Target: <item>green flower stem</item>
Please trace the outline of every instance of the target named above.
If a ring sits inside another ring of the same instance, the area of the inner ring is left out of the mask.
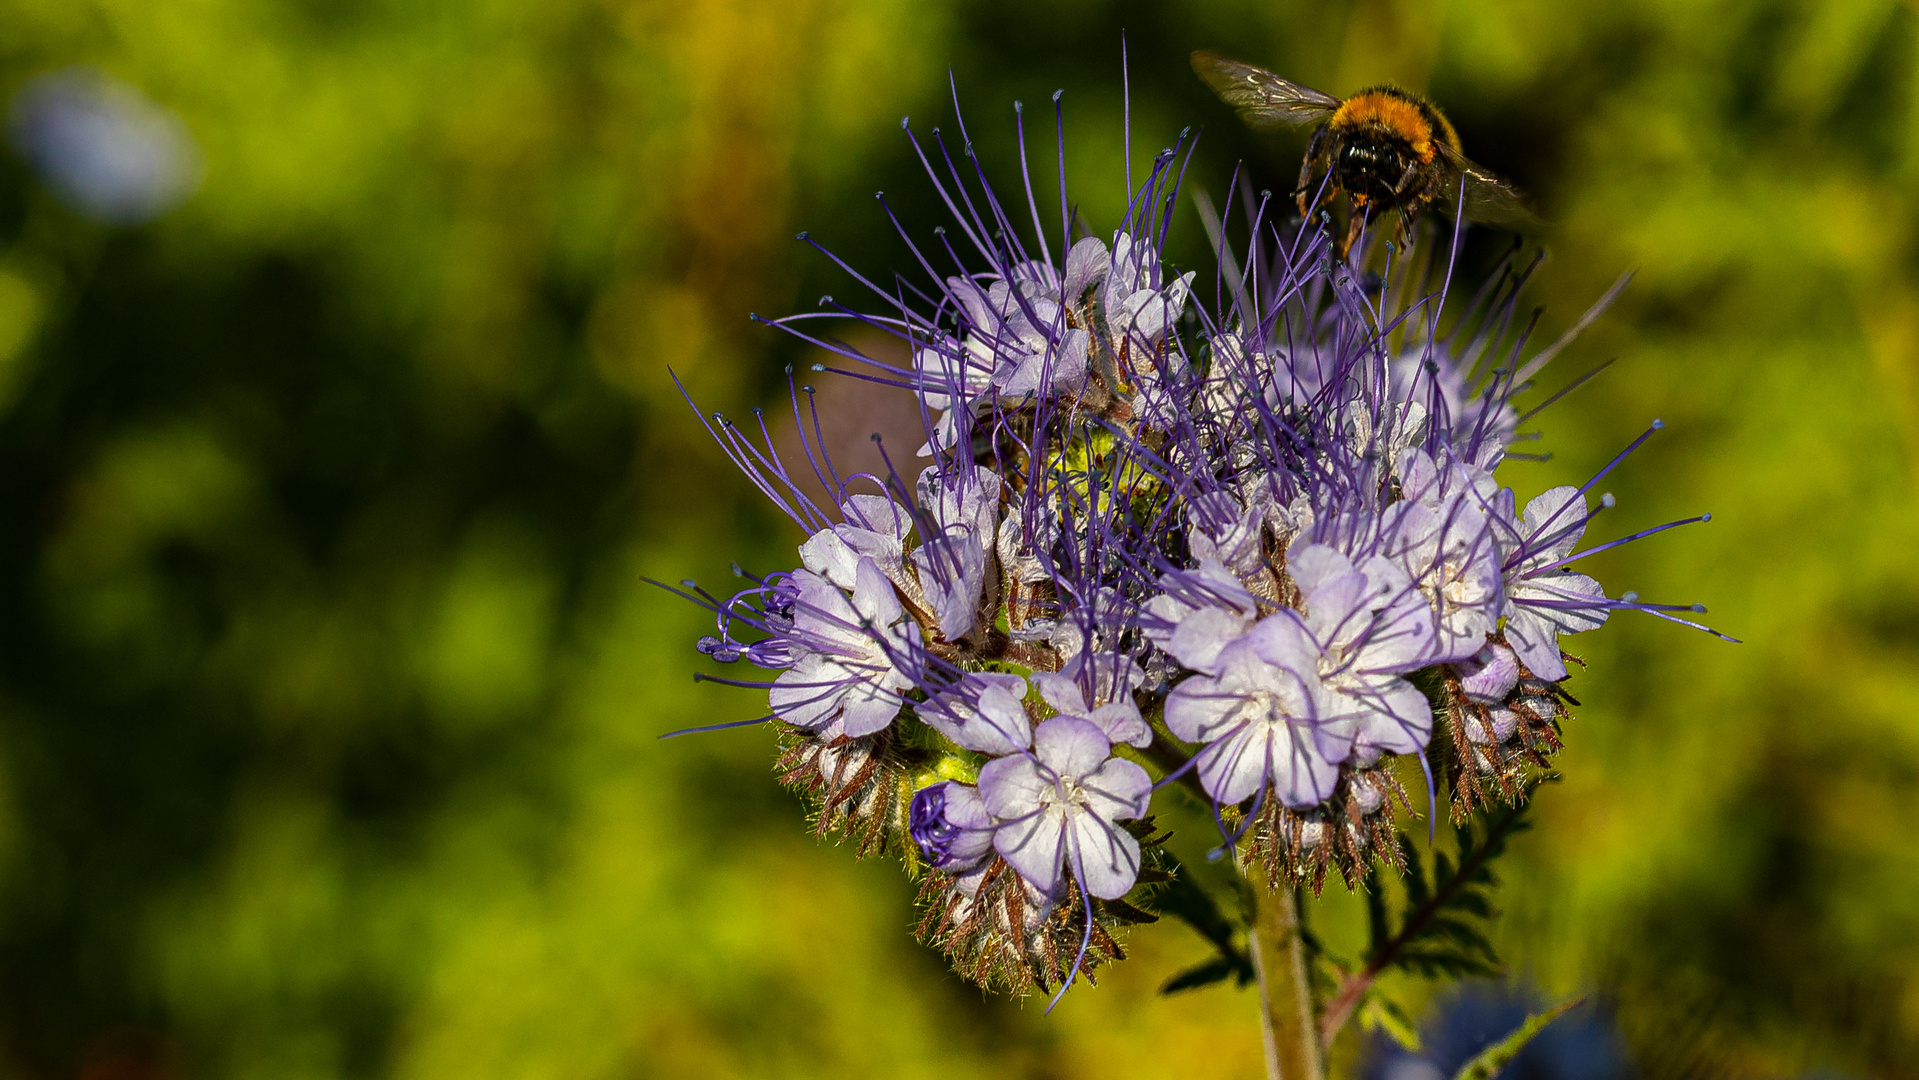
[[[1290,888],[1270,889],[1263,869],[1240,867],[1255,894],[1255,922],[1249,933],[1249,947],[1260,987],[1261,1023],[1269,1080],[1322,1080],[1322,1067],[1305,944],[1300,935],[1296,900]],[[1189,759],[1161,730],[1144,754],[1169,775],[1185,767]],[[1211,804],[1194,771],[1188,768],[1179,778],[1204,803]],[[1148,716],[1157,722],[1157,711]]]
[[[1264,870],[1255,867],[1246,875],[1256,898],[1256,911],[1250,946],[1260,988],[1262,1026],[1269,1080],[1322,1080],[1322,1065],[1308,971],[1306,947],[1299,932],[1298,912],[1292,889],[1270,887]]]

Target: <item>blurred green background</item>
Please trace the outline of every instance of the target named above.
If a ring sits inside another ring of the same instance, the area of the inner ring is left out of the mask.
[[[1251,136],[1187,72],[1186,52],[1211,46],[1340,94],[1385,78],[1430,91],[1454,116],[1469,153],[1535,192],[1557,225],[1530,300],[1555,336],[1625,268],[1639,275],[1619,305],[1567,357],[1561,379],[1614,355],[1619,365],[1547,415],[1549,464],[1507,466],[1522,494],[1587,476],[1656,416],[1669,426],[1612,479],[1611,534],[1710,509],[1714,522],[1604,556],[1601,580],[1663,600],[1701,600],[1740,646],[1634,617],[1587,636],[1561,784],[1509,861],[1499,940],[1519,975],[1548,994],[1605,993],[1645,1076],[1919,1075],[1919,135],[1919,11],[1897,2],[1025,0],[8,0],[0,6],[0,93],[72,64],[105,70],[174,112],[198,149],[198,190],[151,224],[108,226],[74,212],[16,151],[0,159],[0,1075],[29,1078],[1253,1077],[1260,1060],[1252,994],[1218,987],[1162,1000],[1154,988],[1206,947],[1172,923],[1134,933],[1131,960],[1054,1012],[979,995],[911,939],[911,885],[898,870],[812,841],[759,729],[659,743],[663,730],[754,715],[750,696],[689,682],[702,615],[639,577],[728,582],[727,565],[790,566],[795,541],[708,444],[665,374],[670,364],[705,406],[739,413],[774,396],[781,364],[810,358],[745,318],[853,289],[791,236],[802,227],[871,270],[906,265],[871,194],[930,225],[933,206],[897,124],[951,124],[950,66],[988,169],[1012,180],[1011,102],[1066,88],[1069,166],[1089,221],[1108,230],[1121,206],[1120,37],[1130,42],[1136,168],[1186,124],[1205,128],[1189,181],[1219,195],[1242,158],[1260,185],[1288,187],[1304,140]],[[1174,250],[1200,253],[1189,202]]]

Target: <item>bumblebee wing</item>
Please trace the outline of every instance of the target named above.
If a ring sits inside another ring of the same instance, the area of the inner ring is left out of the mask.
[[[1461,206],[1461,188],[1464,188],[1464,216],[1471,221],[1525,231],[1543,226],[1528,197],[1511,184],[1471,161],[1458,151],[1441,142],[1435,146],[1447,165],[1441,196],[1435,201],[1442,210],[1451,211]]]
[[[1255,130],[1269,131],[1309,124],[1324,118],[1340,107],[1339,99],[1286,80],[1266,70],[1229,59],[1206,50],[1193,52],[1191,59],[1194,70],[1224,101],[1236,108],[1243,120]]]

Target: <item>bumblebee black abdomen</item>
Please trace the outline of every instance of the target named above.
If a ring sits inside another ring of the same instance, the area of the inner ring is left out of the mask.
[[[1419,160],[1409,143],[1397,138],[1359,135],[1344,140],[1337,151],[1333,166],[1337,173],[1340,187],[1352,195],[1380,202],[1392,202],[1402,178]]]

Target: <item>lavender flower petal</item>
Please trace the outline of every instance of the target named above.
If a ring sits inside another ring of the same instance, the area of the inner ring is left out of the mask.
[[[976,787],[955,781],[947,781],[929,786],[916,793],[909,807],[909,831],[932,867],[956,876],[962,875],[982,864],[993,851],[994,823]]]
[[[1477,655],[1454,664],[1463,691],[1469,700],[1483,704],[1497,704],[1504,701],[1516,685],[1519,677],[1518,663],[1511,648],[1490,641]]]
[[[922,720],[957,745],[968,750],[998,756],[1018,754],[1032,744],[1031,723],[1023,701],[1026,694],[1026,682],[1017,675],[998,673],[969,673],[959,684],[936,695],[916,710]]]

